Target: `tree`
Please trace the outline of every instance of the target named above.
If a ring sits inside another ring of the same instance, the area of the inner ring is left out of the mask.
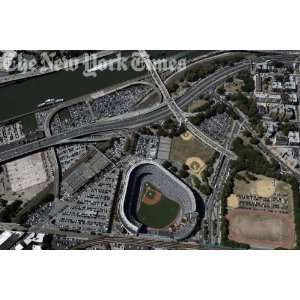
[[[259,141],[257,138],[253,137],[250,138],[250,143],[256,145],[260,142]]]
[[[192,174],[192,178],[194,186],[198,189],[200,189],[201,182],[198,178],[197,176],[193,175]]]
[[[157,131],[157,134],[160,136],[165,136],[163,137],[168,136],[168,132],[164,129],[163,128],[159,128]]]
[[[218,94],[223,95],[225,94],[225,90],[224,86],[222,86],[218,88],[217,91]]]
[[[176,127],[176,122],[174,120],[170,119],[166,120],[163,124],[164,129],[171,129],[175,127]]]
[[[172,165],[170,161],[167,160],[162,163],[163,167],[167,169],[171,167]]]
[[[183,164],[182,169],[187,171],[188,169],[189,171],[189,166],[185,164]]]
[[[0,221],[3,222],[11,222],[11,219],[14,217],[21,206],[22,205],[22,201],[20,200],[15,200],[14,202],[6,206],[0,213]]]
[[[227,83],[231,83],[235,80],[234,79],[233,77],[229,77],[226,81]]]
[[[179,176],[183,178],[187,178],[189,175],[189,174],[186,170],[182,169],[179,171]]]
[[[243,133],[244,136],[250,138],[252,136],[250,132],[247,130],[246,129]]]
[[[177,172],[177,168],[175,166],[171,166],[169,169],[172,173],[176,173]]]
[[[255,101],[252,101],[249,108],[249,113],[248,111],[249,118],[256,118],[257,116],[257,107]]]
[[[226,110],[226,105],[223,103],[218,103],[216,106],[216,112],[217,114],[221,114],[225,112]]]
[[[202,184],[199,189],[200,191],[201,192],[206,195],[207,195],[207,196],[211,194],[211,189],[209,185],[207,184]]]
[[[169,90],[171,92],[169,93],[173,93],[176,92],[179,87],[180,86],[176,83],[174,83],[173,86],[171,86]]]
[[[272,145],[272,143],[270,139],[268,138],[265,139],[265,144],[268,145]]]
[[[284,122],[286,123],[281,123],[279,126],[279,130],[283,132],[282,133],[286,136],[288,135],[289,131],[297,131],[298,129],[297,125],[290,122]]]

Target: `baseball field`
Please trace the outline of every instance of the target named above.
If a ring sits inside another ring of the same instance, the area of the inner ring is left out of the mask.
[[[140,206],[137,212],[137,217],[140,222],[152,228],[161,229],[173,223],[177,217],[180,211],[180,205],[176,202],[166,197],[154,186],[147,181],[144,185],[141,197],[142,197]]]
[[[227,203],[229,211],[226,217],[229,222],[229,239],[238,242],[250,245],[257,248],[285,248],[290,249],[294,247],[294,224],[292,212],[293,202],[293,192],[291,186],[285,182],[264,176],[255,174],[251,174],[255,179],[250,179],[246,172],[238,172],[239,179],[235,178],[233,192],[227,199]],[[244,195],[262,197],[269,201],[276,196],[288,200],[289,213],[274,212],[266,210],[249,209],[239,209],[239,197]]]
[[[206,168],[206,162],[210,160],[210,159],[214,153],[211,149],[194,138],[192,134],[187,131],[179,136],[172,139],[172,142],[170,154],[170,160],[178,161],[189,166],[191,174],[198,176],[201,176],[201,174]]]
[[[290,207],[293,208],[293,192],[291,186],[285,182],[277,180],[261,175],[253,174],[258,180],[249,180],[248,183],[242,180],[234,179],[234,194],[239,195],[255,195],[261,197],[267,197],[265,198],[271,197],[275,194],[282,194],[287,195]],[[247,177],[244,172],[239,172],[240,175]]]

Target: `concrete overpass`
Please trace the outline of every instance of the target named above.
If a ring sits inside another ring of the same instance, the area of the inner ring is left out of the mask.
[[[172,113],[165,102],[161,104],[153,107],[107,119],[100,120],[88,125],[78,128],[53,136],[48,137],[31,143],[15,147],[9,150],[0,153],[0,164],[5,162],[11,160],[60,144],[67,139],[70,139],[82,137],[93,134],[100,133],[105,134],[105,133],[117,130],[139,128],[170,117]],[[249,67],[249,61],[243,61],[232,67],[226,67],[221,69],[201,80],[190,88],[186,93],[175,100],[178,107],[181,108],[185,107],[199,95],[204,93],[218,86],[228,78]],[[277,59],[287,58],[292,56],[276,56]],[[259,60],[265,59],[265,57],[260,57]]]
[[[54,136],[50,136],[40,140],[27,144],[22,145],[0,153],[0,163],[1,163],[51,147],[58,145],[67,139],[70,139],[82,137],[93,134],[100,133],[105,134],[112,131],[118,131],[124,129],[130,129],[142,127],[167,118],[172,115],[165,102],[149,109],[145,109],[111,118],[100,120],[88,125],[65,132],[59,134]],[[244,69],[248,68],[249,64],[247,63],[243,63],[237,65],[232,68],[225,68],[218,71],[204,79],[192,87],[182,96],[176,99],[176,104],[180,107],[184,107],[194,100],[196,96],[207,91],[223,81]]]
[[[155,90],[153,91],[158,91],[158,90],[153,84],[143,80],[142,81],[138,81],[134,80],[134,81],[125,82],[121,84],[116,85],[111,88],[99,91],[94,92],[90,94],[77,97],[73,99],[63,102],[51,109],[47,116],[45,120],[44,126],[44,130],[46,137],[50,137],[52,135],[50,125],[51,121],[56,114],[63,109],[79,103],[83,103],[84,102],[89,103],[95,99],[115,92],[134,85],[145,85],[149,86]]]
[[[140,50],[139,52],[153,78],[160,90],[166,103],[176,118],[179,123],[184,123],[189,131],[198,139],[218,152],[227,156],[231,159],[236,159],[236,155],[231,151],[227,149],[205,134],[198,128],[191,123],[185,116],[185,114],[172,98],[170,95],[168,90],[158,74],[154,65],[151,61],[146,51]]]

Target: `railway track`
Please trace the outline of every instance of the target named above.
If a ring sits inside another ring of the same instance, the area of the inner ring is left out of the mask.
[[[204,249],[199,244],[188,242],[180,242],[173,240],[165,240],[141,237],[115,235],[111,236],[107,236],[103,235],[104,236],[98,237],[93,240],[86,241],[74,247],[73,249],[83,249],[92,248],[102,244],[115,243],[120,243],[124,244],[137,246],[149,248],[170,249],[177,250],[197,250]]]

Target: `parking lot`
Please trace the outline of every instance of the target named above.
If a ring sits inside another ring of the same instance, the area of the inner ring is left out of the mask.
[[[222,143],[225,141],[228,130],[231,125],[232,122],[230,117],[227,113],[223,113],[221,114],[217,114],[209,119],[205,119],[199,126],[202,131],[213,139]]]
[[[55,217],[55,226],[59,229],[92,233],[100,233],[107,232],[109,228],[109,224],[114,197],[117,187],[120,170],[116,168],[102,176],[98,176],[92,182],[88,184],[84,190],[77,193],[70,206],[65,209]]]

